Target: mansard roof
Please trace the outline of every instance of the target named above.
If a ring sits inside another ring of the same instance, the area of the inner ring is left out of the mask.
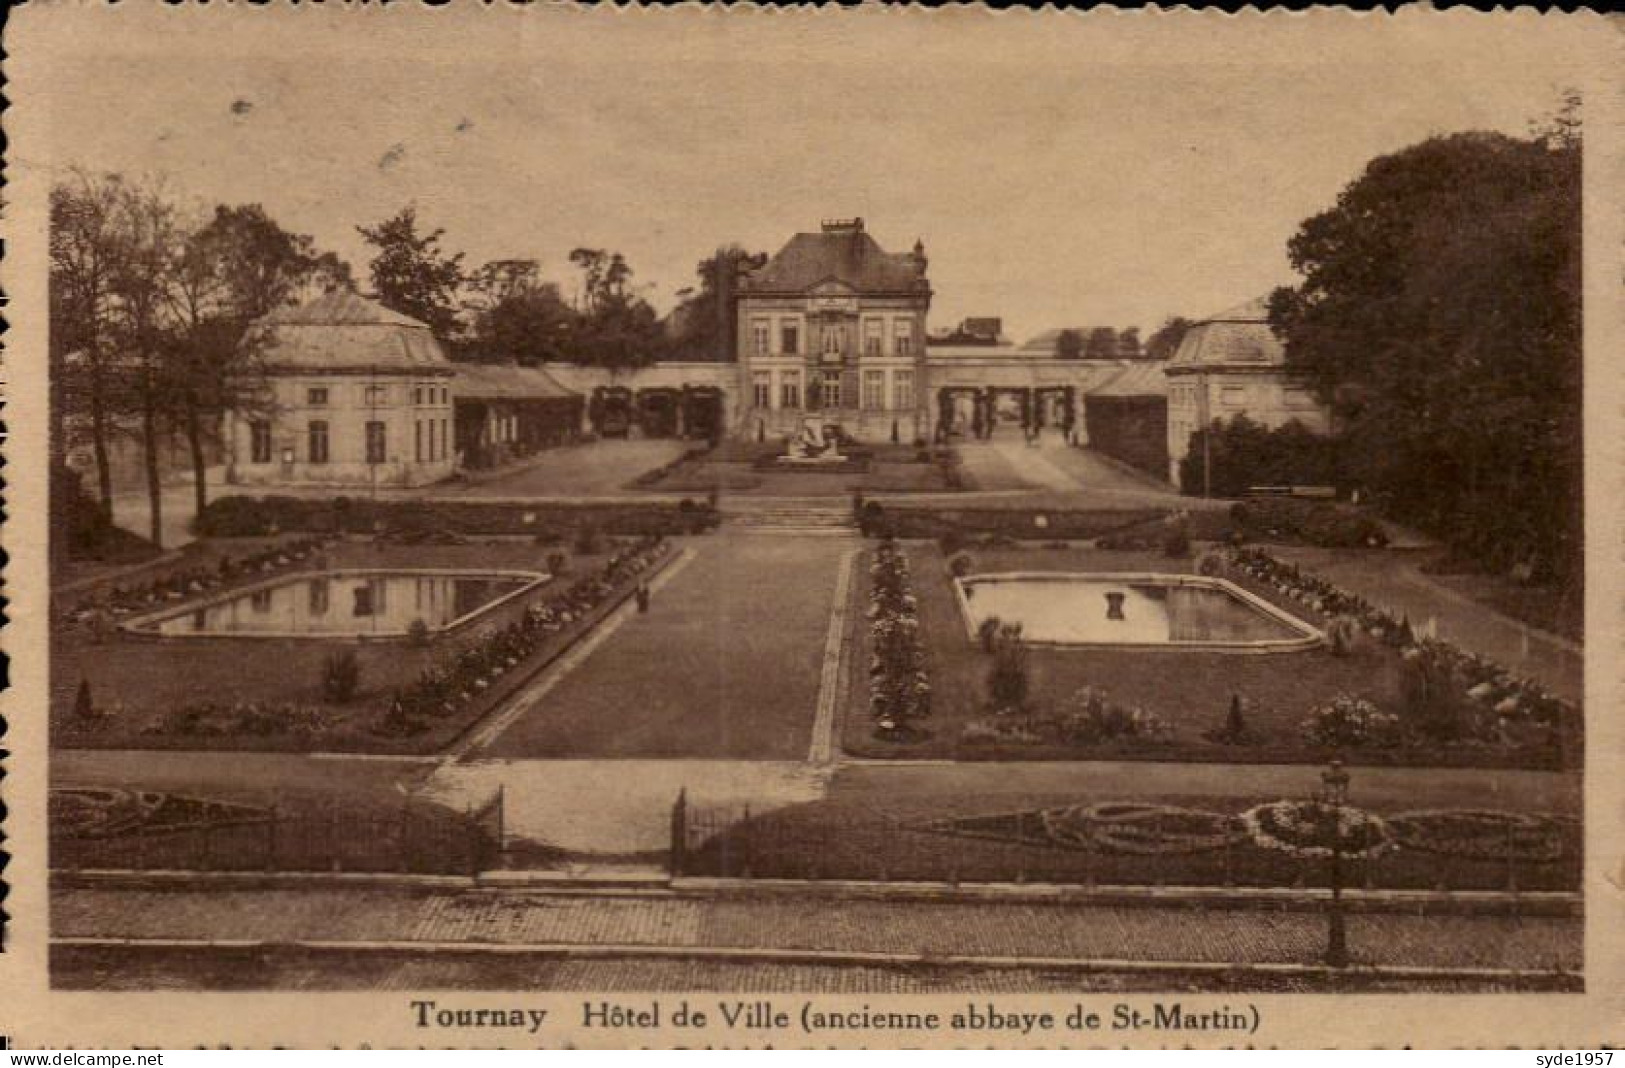
[[[254,328],[264,342],[263,361],[272,370],[324,373],[392,373],[451,374],[452,365],[427,325],[348,290],[336,290],[305,304],[276,310],[263,317]]]
[[[861,219],[848,222],[826,223],[819,233],[798,233],[762,267],[748,274],[741,284],[741,293],[804,293],[824,283],[835,282],[859,294],[929,292],[923,249],[917,245],[914,253],[894,254],[886,252],[863,228]]]
[[[1174,368],[1227,365],[1282,366],[1286,361],[1284,346],[1271,330],[1268,320],[1267,298],[1261,297],[1197,322],[1187,331],[1169,365]]]

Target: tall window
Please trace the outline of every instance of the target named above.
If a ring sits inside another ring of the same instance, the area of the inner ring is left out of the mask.
[[[386,456],[386,432],[385,423],[378,421],[369,421],[366,425],[366,461],[370,464],[377,464],[385,462]]]
[[[445,460],[449,454],[449,445],[448,420],[440,419],[440,453],[438,459]]]
[[[869,318],[864,321],[864,355],[876,357],[883,355],[883,337],[884,321],[879,318]]]
[[[752,373],[753,403],[756,408],[769,408],[771,401],[771,382],[770,373],[763,371],[758,371]]]
[[[873,411],[884,408],[884,373],[879,370],[868,370],[864,372],[862,386],[862,405],[864,409]]]
[[[781,373],[781,396],[780,407],[788,409],[798,409],[802,408],[801,383],[801,372],[797,370],[787,370]]]
[[[893,382],[894,394],[894,409],[907,411],[913,408],[915,404],[915,393],[914,372],[910,370],[896,370],[894,374]]]
[[[329,462],[330,453],[329,448],[329,425],[324,419],[309,422],[308,429],[308,461],[313,464],[324,464]]]
[[[328,387],[307,387],[307,406],[314,407],[325,407],[328,403]]]
[[[770,328],[769,321],[765,319],[757,319],[752,322],[753,342],[753,353],[758,356],[767,356],[770,352]]]
[[[781,321],[781,350],[784,355],[795,355],[799,353],[800,346],[799,342],[800,338],[799,324],[792,320]]]
[[[828,324],[823,327],[823,338],[822,351],[825,356],[840,356],[843,346],[843,327],[838,324]]]
[[[272,454],[272,437],[271,426],[267,421],[256,421],[250,423],[251,449],[251,463],[262,464],[271,462]]]
[[[913,324],[911,319],[905,318],[896,318],[893,322],[894,355],[905,356],[911,354],[913,338]]]
[[[416,462],[420,463],[424,462],[425,453],[424,444],[424,423],[421,419],[414,422],[415,434],[415,441],[414,458]]]
[[[839,372],[825,372],[822,376],[820,384],[820,393],[821,407],[828,409],[838,408],[842,405],[841,390],[841,378]]]

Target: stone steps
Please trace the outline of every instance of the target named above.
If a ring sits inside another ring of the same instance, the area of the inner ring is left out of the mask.
[[[826,506],[786,504],[729,510],[725,513],[726,523],[735,529],[766,533],[827,534],[848,534],[856,529],[849,508],[843,504]]]

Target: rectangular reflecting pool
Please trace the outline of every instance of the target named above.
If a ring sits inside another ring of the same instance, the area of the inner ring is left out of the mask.
[[[408,636],[415,621],[421,620],[430,634],[451,630],[547,580],[548,576],[534,571],[341,570],[286,576],[145,615],[124,624],[133,632],[170,637],[401,638]]]
[[[956,587],[969,632],[974,637],[985,619],[1022,624],[1024,640],[1035,644],[1065,646],[1102,646],[1244,652],[1282,652],[1314,648],[1322,642],[1317,629],[1225,580],[1198,576],[1167,574],[1012,573],[970,576],[956,580]]]

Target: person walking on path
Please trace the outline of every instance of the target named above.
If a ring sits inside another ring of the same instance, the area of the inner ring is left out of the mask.
[[[650,590],[646,582],[640,582],[635,594],[636,601],[639,614],[646,614],[649,609],[651,595]]]

